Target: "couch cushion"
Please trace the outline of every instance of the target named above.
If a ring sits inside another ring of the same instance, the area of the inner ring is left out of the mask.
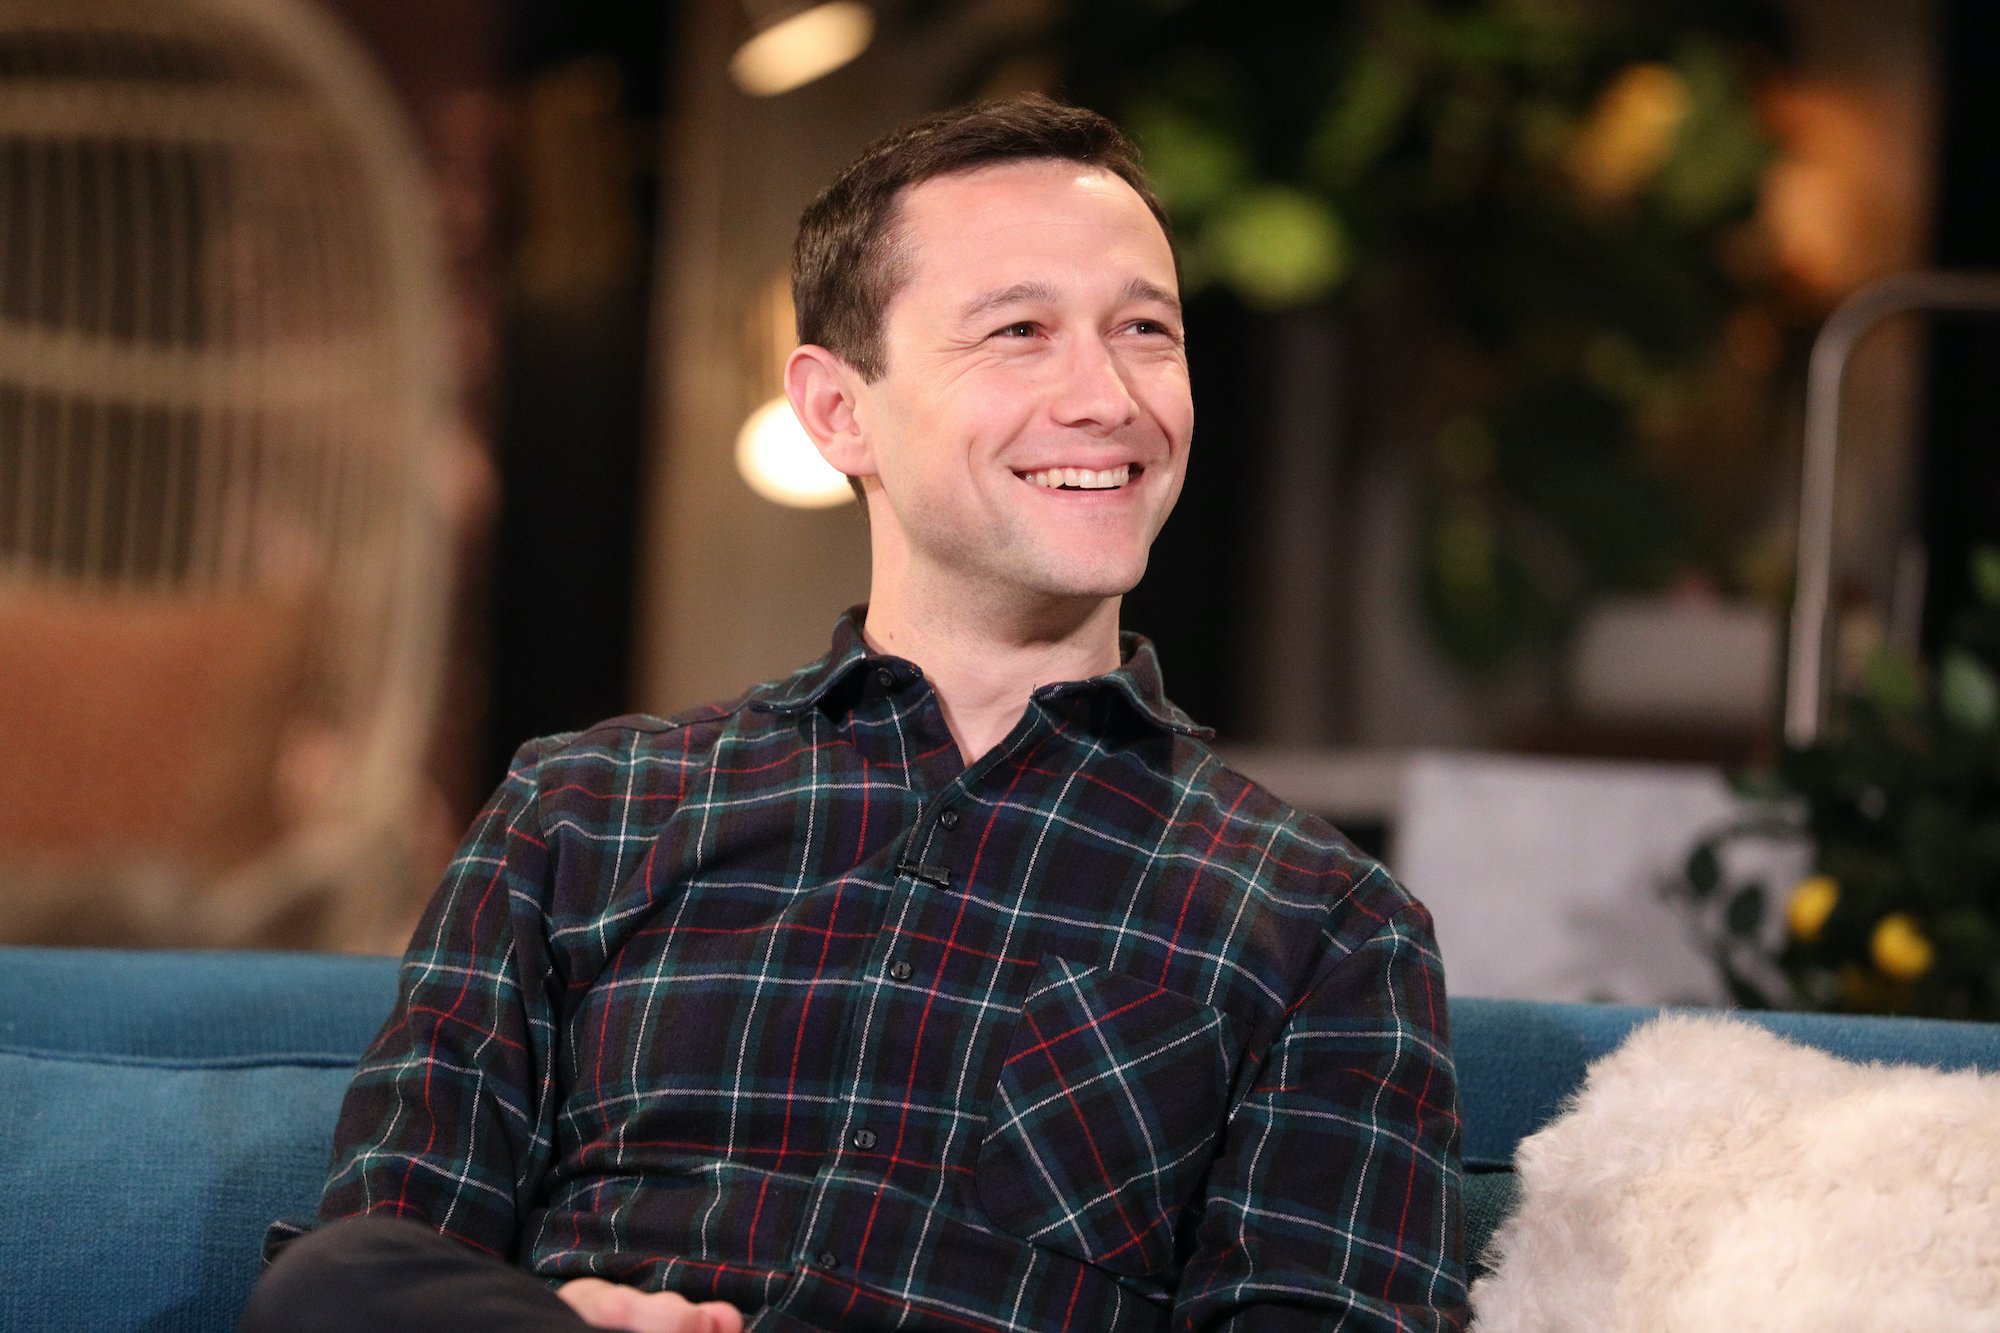
[[[387,1015],[394,998],[397,961],[390,958],[268,953],[143,952],[0,947],[0,1049],[62,1054],[203,1059],[284,1054],[351,1065]]]
[[[257,1276],[261,1234],[273,1217],[309,1215],[319,1195],[338,1103],[360,1050],[390,1007],[396,970],[392,960],[270,955],[122,954],[113,952],[0,949],[0,1194],[9,1213],[0,1230],[0,1271],[33,1279],[0,1284],[0,1328],[19,1333],[64,1329],[230,1330]]]
[[[20,1331],[69,1329],[230,1330],[257,1275],[260,1236],[273,1216],[308,1214],[317,1200],[330,1146],[332,1121],[350,1072],[348,1064],[313,1067],[286,1059],[156,1062],[0,1053],[0,1191],[13,1220],[0,1231],[0,1271],[34,1279],[0,1284],[0,1328]]]
[[[1489,1271],[1489,1250],[1493,1235],[1514,1209],[1518,1198],[1518,1177],[1512,1169],[1504,1170],[1466,1170],[1463,1185],[1463,1199],[1466,1255],[1471,1277],[1477,1277]]]
[[[314,610],[306,596],[240,591],[204,596],[107,591],[82,585],[14,583],[0,588],[0,763],[0,859],[75,867],[164,859],[177,866],[214,869],[238,863],[274,839],[280,828],[277,775],[285,720],[298,710]]]

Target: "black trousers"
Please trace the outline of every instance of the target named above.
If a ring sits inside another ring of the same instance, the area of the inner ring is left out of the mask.
[[[484,1255],[417,1222],[396,1218],[354,1217],[329,1223],[290,1243],[263,1275],[238,1326],[240,1333],[586,1333],[591,1328],[540,1280],[506,1263]]]

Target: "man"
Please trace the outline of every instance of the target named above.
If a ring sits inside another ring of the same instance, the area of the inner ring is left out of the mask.
[[[870,148],[804,214],[793,267],[802,342],[786,367],[790,402],[828,460],[859,483],[871,527],[871,601],[843,620],[827,657],[735,700],[670,719],[628,718],[525,747],[416,932],[395,1013],[365,1058],[343,1108],[320,1229],[279,1256],[245,1327],[753,1329],[1446,1328],[1463,1322],[1456,1114],[1440,975],[1424,910],[1335,834],[1220,765],[1195,725],[1165,699],[1151,647],[1118,634],[1118,611],[1183,483],[1193,420],[1174,257],[1159,209],[1118,132],[1094,114],[1027,97],[935,116]]]

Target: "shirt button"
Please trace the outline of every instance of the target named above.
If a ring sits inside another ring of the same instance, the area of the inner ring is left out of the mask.
[[[944,829],[948,831],[955,830],[959,825],[961,817],[959,812],[955,809],[946,809],[940,815],[939,822]]]
[[[885,689],[893,690],[896,685],[896,678],[894,672],[887,667],[877,669],[876,676],[877,682]]]
[[[904,959],[896,959],[890,965],[888,971],[893,980],[900,982],[909,980],[913,974],[913,966]]]
[[[877,1135],[870,1129],[863,1128],[855,1131],[851,1137],[851,1141],[854,1147],[863,1151],[873,1150],[877,1142]]]
[[[839,1257],[831,1251],[823,1251],[816,1258],[816,1262],[819,1267],[827,1271],[837,1271],[840,1266]]]

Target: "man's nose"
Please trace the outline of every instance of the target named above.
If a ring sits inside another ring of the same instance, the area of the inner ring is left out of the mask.
[[[1060,424],[1107,433],[1123,428],[1138,416],[1138,406],[1122,368],[1112,350],[1096,339],[1080,340],[1065,361],[1062,384],[1053,406]]]

